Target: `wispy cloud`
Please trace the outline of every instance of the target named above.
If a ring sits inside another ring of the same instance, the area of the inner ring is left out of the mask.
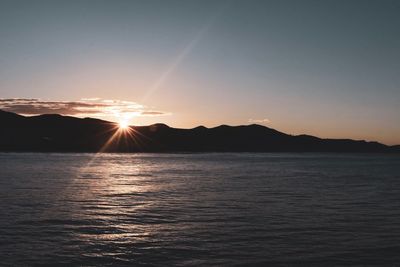
[[[165,112],[157,111],[142,111],[140,114],[140,115],[145,116],[155,116],[166,115],[166,113]]]
[[[114,100],[95,98],[85,98],[78,101],[44,101],[39,99],[23,98],[0,98],[0,109],[11,112],[14,112],[23,115],[34,115],[54,113],[65,115],[69,115],[81,117],[101,117],[130,118],[140,116],[157,116],[170,115],[170,113],[156,110],[150,108],[132,101]]]
[[[250,123],[263,124],[267,124],[271,122],[269,119],[265,118],[261,119],[249,119],[248,122]]]

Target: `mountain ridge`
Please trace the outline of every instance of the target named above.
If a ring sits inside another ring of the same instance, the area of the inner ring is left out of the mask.
[[[210,128],[199,126],[189,129],[174,128],[162,123],[158,123],[147,126],[130,126],[125,132],[118,128],[117,123],[91,118],[79,118],[54,114],[46,114],[28,117],[5,111],[0,110],[0,151],[49,152],[364,152],[387,153],[400,153],[400,145],[390,146],[373,141],[342,139],[326,139],[304,134],[300,135],[290,135],[268,127],[256,124],[234,126],[222,125]]]

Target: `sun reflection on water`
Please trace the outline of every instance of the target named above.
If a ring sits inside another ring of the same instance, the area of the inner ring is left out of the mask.
[[[79,196],[80,208],[76,210],[74,216],[91,224],[90,229],[81,226],[77,226],[83,231],[75,231],[77,239],[86,243],[93,244],[99,243],[104,244],[111,242],[112,244],[139,243],[147,242],[155,236],[159,234],[159,227],[155,224],[144,223],[152,218],[146,218],[146,214],[150,214],[152,209],[160,204],[159,200],[149,201],[149,195],[162,191],[167,184],[164,182],[157,182],[157,179],[150,173],[153,167],[138,157],[134,155],[129,156],[112,154],[100,154],[90,161],[90,165],[84,166],[75,181],[81,184],[78,188],[85,189],[74,193]]]

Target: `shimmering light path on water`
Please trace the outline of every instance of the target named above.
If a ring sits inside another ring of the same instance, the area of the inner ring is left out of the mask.
[[[272,264],[316,266],[337,265],[393,265],[400,262],[400,156],[390,155],[290,154],[98,154],[24,154],[2,153],[0,157],[0,265],[63,265],[67,266],[132,265],[164,266],[173,265],[185,266],[200,265],[259,265]]]

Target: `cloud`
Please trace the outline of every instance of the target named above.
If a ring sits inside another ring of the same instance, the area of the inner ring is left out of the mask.
[[[267,124],[271,122],[269,119],[265,118],[263,119],[249,119],[248,122],[250,123],[263,124]]]
[[[166,115],[170,115],[170,113],[167,113],[159,111],[142,111],[140,114],[140,115],[145,116],[155,116]]]
[[[39,99],[23,98],[0,98],[0,109],[11,112],[17,113],[23,115],[36,115],[54,113],[65,115],[69,115],[81,117],[105,117],[128,118],[140,116],[157,116],[170,115],[171,113],[155,110],[151,110],[147,107],[132,101],[114,100],[95,98],[85,98],[78,101],[44,101]]]

